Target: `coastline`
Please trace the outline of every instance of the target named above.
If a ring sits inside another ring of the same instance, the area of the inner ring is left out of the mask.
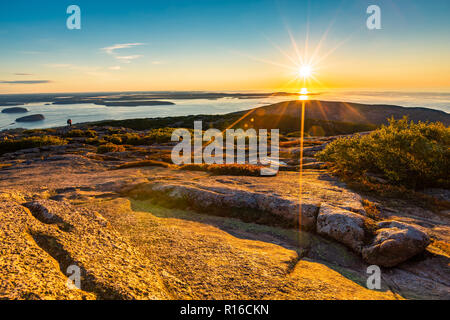
[[[190,101],[201,101],[200,106],[187,109],[187,111],[193,111],[198,110],[198,112],[186,112],[186,105],[182,103],[173,104],[173,102],[153,100],[154,104],[151,108],[139,105],[148,101],[142,102],[134,100],[132,101],[122,98],[115,102],[104,102],[117,112],[122,112],[114,119],[112,115],[98,113],[96,108],[109,108],[96,102],[89,107],[89,112],[93,113],[97,112],[96,116],[91,121],[89,115],[74,119],[77,126],[86,126],[104,123],[111,125],[115,123],[139,121],[147,121],[154,122],[160,120],[164,123],[173,118],[182,122],[192,116],[205,117],[221,117],[240,116],[252,110],[260,109],[269,114],[274,114],[299,118],[299,100],[281,101],[269,104],[260,103],[260,106],[248,108],[248,104],[228,105],[229,101],[225,101],[219,110],[209,107],[208,100],[193,99]],[[366,104],[336,101],[308,100],[307,103],[311,105],[306,115],[307,119],[353,123],[360,123],[378,125],[387,123],[386,119],[393,115],[397,120],[407,114],[412,121],[441,121],[446,125],[450,125],[450,112],[424,107],[409,107],[385,104]],[[45,129],[63,127],[65,123],[66,117],[72,118],[70,113],[57,109],[66,105],[64,102],[49,106],[46,101],[42,108],[49,108],[56,119],[60,118],[58,126],[54,120],[49,124],[47,120],[29,123],[25,126],[10,127],[14,122],[15,114],[2,114],[5,120],[0,122],[0,131],[15,129]],[[46,114],[45,110],[40,112],[32,107],[28,107],[30,115],[38,113]],[[69,106],[77,106],[77,113],[83,114],[79,104]],[[228,107],[239,109],[227,112]],[[59,111],[63,112],[64,116],[58,115]],[[149,112],[152,116],[146,116]],[[125,106],[119,104],[130,104]],[[167,106],[172,107],[166,110]]]

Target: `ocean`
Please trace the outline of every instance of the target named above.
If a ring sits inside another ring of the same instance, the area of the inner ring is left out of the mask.
[[[288,100],[293,100],[296,96],[279,96],[255,99],[222,98],[217,100],[203,99],[197,99],[175,100],[164,99],[175,103],[176,105],[127,107],[109,107],[86,103],[86,104],[51,105],[45,102],[39,103],[32,103],[21,106],[29,110],[28,114],[6,114],[0,113],[0,130],[16,128],[24,128],[28,129],[58,127],[66,125],[66,121],[70,118],[74,124],[78,123],[105,120],[119,120],[137,118],[148,118],[202,114],[222,114],[249,109]],[[423,107],[440,110],[450,113],[450,93],[377,92],[363,91],[332,92],[309,96],[310,99],[330,101],[342,101],[369,104],[388,104],[409,107]],[[41,114],[45,115],[45,120],[31,123],[15,123],[15,119],[23,115]],[[7,107],[0,107],[2,109]]]

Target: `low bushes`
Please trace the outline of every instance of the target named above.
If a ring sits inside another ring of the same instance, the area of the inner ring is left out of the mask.
[[[376,221],[378,221],[382,220],[381,214],[379,209],[376,204],[366,199],[365,198],[362,202],[364,208],[366,212],[367,217],[368,217]]]
[[[47,129],[33,129],[25,130],[24,129],[23,134],[30,136],[47,135],[56,134],[57,132],[57,130],[55,129],[49,128]]]
[[[133,168],[140,167],[153,166],[162,167],[166,168],[171,167],[171,164],[165,162],[152,160],[141,160],[143,161],[138,161],[125,163],[118,166],[114,169],[120,169]]]
[[[98,137],[93,137],[95,138],[87,138],[85,141],[86,144],[92,145],[96,145],[96,146],[104,144],[108,143],[107,142],[107,141],[103,139],[99,139]]]
[[[203,171],[212,173],[218,175],[246,176],[260,176],[261,167],[253,165],[241,164],[187,164],[180,167],[181,170],[198,171]]]
[[[93,138],[97,136],[97,133],[93,130],[85,130],[75,129],[70,131],[65,134],[66,137],[72,137],[70,138],[80,137]]]
[[[330,162],[337,173],[352,177],[356,177],[364,180],[368,173],[381,176],[388,184],[413,189],[418,189],[426,187],[450,187],[450,129],[441,123],[414,123],[405,118],[401,120],[390,120],[389,124],[365,136],[356,135],[352,137],[338,139],[331,143],[321,152],[316,155],[322,161]]]
[[[166,143],[171,141],[172,132],[175,129],[171,128],[162,128],[160,129],[153,129],[145,134],[132,133],[114,134],[104,137],[104,139],[112,143],[116,144],[135,145],[133,146],[142,145],[148,145],[156,143]]]
[[[97,147],[97,153],[104,154],[102,153],[117,152],[124,152],[126,148],[120,145],[116,145],[112,143],[106,143],[108,144],[104,144]]]
[[[0,154],[18,151],[19,150],[39,147],[53,145],[63,145],[67,144],[67,141],[61,138],[54,136],[49,136],[45,135],[43,136],[36,136],[28,137],[16,140],[11,139],[0,141]]]

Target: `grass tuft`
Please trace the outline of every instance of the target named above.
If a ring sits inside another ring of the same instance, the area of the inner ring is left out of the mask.
[[[362,202],[364,208],[366,212],[367,217],[368,217],[376,221],[381,221],[382,219],[379,208],[378,208],[376,204],[366,199],[365,198]]]
[[[120,145],[116,145],[112,143],[106,143],[108,144],[104,144],[97,147],[97,153],[104,154],[102,153],[117,152],[123,152],[126,150],[125,147],[124,147]]]

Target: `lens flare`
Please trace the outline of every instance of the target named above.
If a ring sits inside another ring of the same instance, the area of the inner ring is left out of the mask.
[[[299,72],[300,77],[305,78],[303,79],[309,78],[312,74],[312,70],[311,66],[308,65],[304,65],[300,67]]]

